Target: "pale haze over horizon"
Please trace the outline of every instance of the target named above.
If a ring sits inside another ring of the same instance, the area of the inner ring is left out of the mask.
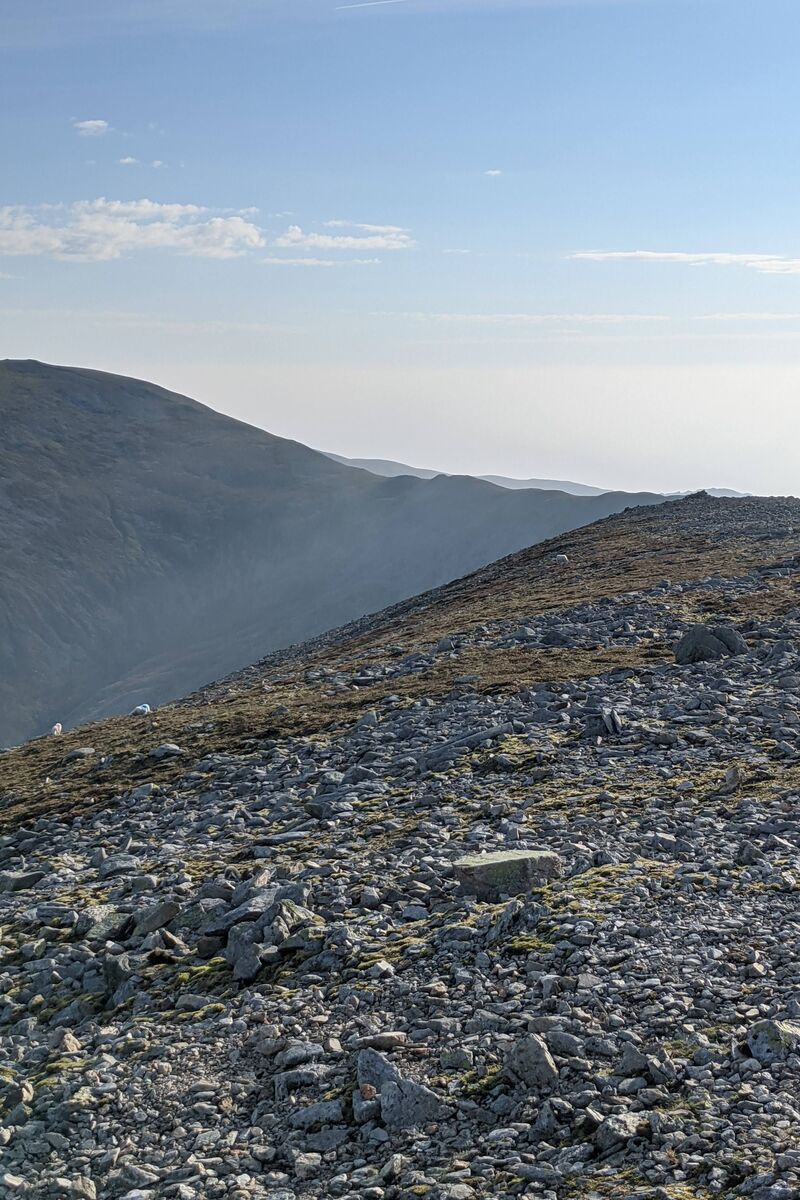
[[[0,17],[0,358],[32,358],[144,377],[278,434],[351,457],[382,457],[446,471],[571,479],[614,489],[670,491],[716,486],[769,494],[800,494],[800,236],[794,127],[800,92],[795,62],[800,22],[797,0],[384,0],[346,4],[316,0],[167,0],[5,0]]]

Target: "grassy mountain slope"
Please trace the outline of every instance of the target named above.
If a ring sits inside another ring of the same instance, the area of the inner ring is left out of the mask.
[[[800,702],[799,501],[695,498],[625,511],[271,657],[146,717],[116,717],[0,755],[0,1028],[7,1051],[0,1080],[5,1127],[14,1129],[3,1158],[15,1194],[118,1196],[147,1179],[146,1193],[222,1194],[225,1168],[248,1197],[515,1200],[521,1196],[610,1200],[791,1200],[800,1187],[794,1113],[799,1087]],[[734,623],[740,635],[736,656],[687,665],[675,662],[674,645],[696,621]]]
[[[610,495],[588,500],[553,492],[510,492],[473,479],[385,479],[335,463],[324,455],[243,424],[148,383],[81,369],[53,367],[34,362],[5,362],[0,374],[0,745],[20,741],[59,720],[65,723],[122,710],[140,701],[161,702],[277,648],[460,575],[494,558],[634,502],[649,503],[654,498]]]
[[[471,633],[498,622],[523,624],[534,616],[557,616],[576,606],[655,587],[665,580],[680,588],[706,578],[744,576],[754,568],[794,554],[796,541],[788,521],[800,522],[800,500],[726,500],[701,496],[651,507],[633,508],[511,555],[462,578],[270,656],[159,711],[143,722],[123,716],[76,728],[59,739],[39,738],[0,759],[0,796],[7,795],[4,820],[14,822],[35,811],[69,810],[94,804],[152,777],[154,765],[144,752],[153,739],[178,743],[194,756],[240,750],[259,737],[326,737],[346,728],[386,696],[397,696],[404,705],[423,697],[443,700],[463,685],[487,694],[623,670],[649,669],[672,659],[672,644],[654,639],[629,647],[623,642],[586,648],[514,646],[501,653],[475,645],[454,655],[434,652],[437,644],[457,631]],[[739,619],[788,612],[797,604],[797,579],[792,573],[765,580],[756,601],[742,601],[736,613],[720,614]],[[431,656],[423,671],[340,689],[328,688],[327,675],[341,671],[354,678],[373,664],[416,655]],[[676,618],[690,624],[718,610],[712,591],[694,591],[672,605]],[[63,763],[70,750],[90,744],[98,755],[85,763]],[[183,770],[185,764],[166,762],[157,767],[158,778],[166,780]],[[569,567],[556,567],[554,555],[568,554]],[[108,755],[108,765],[99,769],[96,763]]]

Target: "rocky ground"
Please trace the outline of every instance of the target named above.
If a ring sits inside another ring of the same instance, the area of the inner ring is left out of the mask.
[[[585,1198],[796,1200],[800,1193],[800,617],[800,502],[698,499],[627,513],[496,565],[474,577],[259,664],[176,706],[43,739],[0,757],[5,832],[0,839],[1,1196],[202,1200]],[[714,661],[675,662],[675,644],[700,621],[740,634]]]

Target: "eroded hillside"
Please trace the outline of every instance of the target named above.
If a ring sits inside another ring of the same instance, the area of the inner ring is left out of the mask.
[[[800,610],[799,501],[693,499],[609,518],[264,662],[148,716],[112,719],[2,755],[2,1016],[6,1050],[1,1194],[306,1200],[331,1196],[385,1200],[536,1197],[671,1200],[731,1196],[792,1200],[800,1187],[800,952]],[[684,666],[675,662],[674,645],[697,622],[736,627],[747,643],[738,655]]]

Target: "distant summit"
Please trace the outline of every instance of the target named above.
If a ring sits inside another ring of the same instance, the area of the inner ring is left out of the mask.
[[[540,479],[518,479],[497,475],[470,476],[510,490],[524,489],[555,490],[578,496],[600,496],[609,490],[566,480]],[[454,477],[444,472],[411,466],[391,460],[364,458],[348,458],[328,452],[328,457],[342,464],[366,470],[374,474],[386,477],[394,477],[408,475],[429,480],[438,476]]]
[[[529,478],[521,479],[499,475],[488,474],[477,476],[471,476],[510,490],[530,489],[537,490],[556,490],[578,496],[598,496],[608,494],[612,490],[573,481],[542,478]],[[369,471],[374,474],[386,477],[409,475],[419,478],[430,479],[447,473],[425,468],[419,468],[391,460],[367,458],[349,458],[336,454],[325,452],[329,458],[337,462]],[[708,495],[720,498],[740,498],[746,494],[722,487],[704,489]],[[691,493],[685,492],[663,493],[665,499],[681,498]]]

